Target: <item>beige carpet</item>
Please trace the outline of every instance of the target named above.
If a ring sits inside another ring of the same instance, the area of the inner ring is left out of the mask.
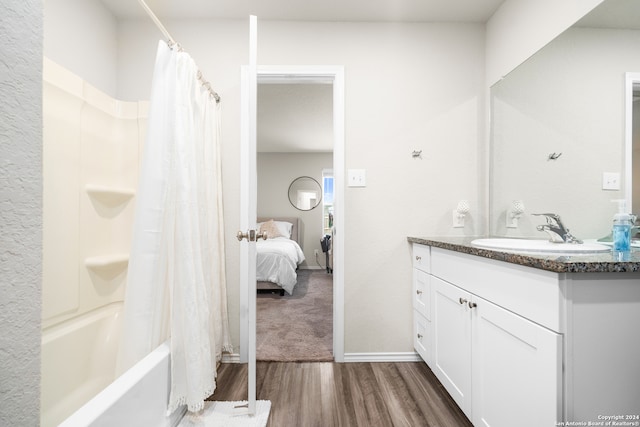
[[[298,283],[294,289],[293,295],[286,295],[257,294],[257,361],[267,361],[307,362],[314,361],[333,361],[332,343],[333,315],[333,287],[332,276],[323,270],[298,270]]]

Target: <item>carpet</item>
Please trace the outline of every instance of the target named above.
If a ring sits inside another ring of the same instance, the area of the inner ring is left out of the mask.
[[[271,402],[267,400],[258,400],[256,403],[256,414],[252,416],[246,415],[237,415],[236,406],[246,405],[248,401],[237,402],[206,401],[204,409],[196,414],[192,413],[187,413],[178,425],[178,427],[265,427],[269,416],[271,406]]]
[[[298,281],[292,295],[257,294],[257,342],[256,355],[258,361],[309,362],[333,361],[333,278],[323,270],[298,270]]]

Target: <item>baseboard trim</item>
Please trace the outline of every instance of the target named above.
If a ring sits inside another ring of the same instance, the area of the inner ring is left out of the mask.
[[[422,358],[415,352],[387,352],[383,353],[345,353],[344,358],[344,362],[348,363],[353,362],[415,362],[422,361]]]
[[[228,354],[230,353],[223,353],[222,356],[221,363],[241,363],[240,360],[240,354],[236,353]]]
[[[299,266],[298,269],[303,270],[326,270],[326,268],[321,266],[305,265],[307,266]]]
[[[345,353],[344,358],[344,363],[359,362],[419,362],[424,360],[415,352],[389,352],[385,353]],[[236,353],[231,354],[223,353],[221,363],[240,363],[240,355]]]

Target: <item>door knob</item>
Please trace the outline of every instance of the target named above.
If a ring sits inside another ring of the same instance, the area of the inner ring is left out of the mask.
[[[267,233],[266,231],[262,233],[256,233],[256,230],[249,230],[245,233],[241,232],[243,231],[238,231],[236,236],[238,240],[239,241],[243,241],[241,240],[246,239],[249,241],[257,241],[257,239],[262,238],[263,240],[267,240]]]

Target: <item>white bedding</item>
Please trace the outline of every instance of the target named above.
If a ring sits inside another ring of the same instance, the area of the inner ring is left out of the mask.
[[[297,282],[297,276],[296,272],[297,266],[305,260],[302,250],[296,241],[283,237],[278,237],[264,241],[261,240],[256,242],[257,250],[257,268],[256,272],[258,281],[266,281],[275,283],[281,286],[288,294],[292,294],[293,289]]]

